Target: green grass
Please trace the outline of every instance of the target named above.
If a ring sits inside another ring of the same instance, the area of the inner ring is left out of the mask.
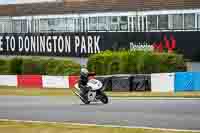
[[[56,88],[47,89],[29,88],[25,88],[7,87],[0,87],[0,95],[6,95],[23,96],[70,96],[74,95],[72,91],[72,89],[54,89]],[[200,92],[183,92],[173,93],[171,92],[167,93],[163,93],[145,92],[106,92],[108,96],[115,97],[177,97],[200,98]]]
[[[70,96],[74,95],[72,91],[73,90],[67,89],[47,89],[31,88],[23,88],[7,87],[0,87],[0,95],[7,95],[22,96]]]
[[[57,124],[39,123],[32,123],[18,122],[4,121],[0,121],[0,132],[5,133],[193,133],[191,132],[176,132],[160,130],[141,129],[115,128],[91,126],[84,126],[68,124]]]

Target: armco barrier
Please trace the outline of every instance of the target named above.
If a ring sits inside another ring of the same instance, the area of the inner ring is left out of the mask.
[[[160,74],[160,73],[158,74],[151,74],[151,86],[152,92],[174,92],[175,88],[174,90],[174,85],[175,73],[164,73]]]
[[[68,76],[42,76],[43,88],[69,88],[69,83]]]
[[[112,76],[108,76],[110,75],[106,76],[95,76],[96,79],[99,80],[104,84],[105,84],[105,90],[108,91],[112,91]]]
[[[130,77],[132,76],[126,75],[128,76],[116,75],[114,76],[112,76],[112,91],[130,91]]]
[[[17,78],[18,85],[16,86],[18,87],[33,88],[42,88],[43,87],[42,84],[42,76],[40,75],[18,75]]]
[[[175,74],[175,90],[176,92],[183,91],[194,91],[193,75],[195,73],[189,72],[178,72],[176,73]]]
[[[139,74],[137,75],[132,75],[130,78],[130,91],[151,91],[151,75],[145,74]]]
[[[15,75],[0,75],[0,86],[15,86],[13,87],[17,86],[17,76]]]

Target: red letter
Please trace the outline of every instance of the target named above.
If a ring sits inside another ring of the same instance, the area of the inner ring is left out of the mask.
[[[154,50],[156,51],[163,52],[162,42],[158,43],[153,43]]]
[[[169,40],[165,37],[167,36],[164,36],[164,40],[166,44],[166,48],[167,48],[169,53],[172,53],[174,48],[176,48],[176,42],[175,38],[171,35],[170,37],[171,41],[171,46],[169,42]]]

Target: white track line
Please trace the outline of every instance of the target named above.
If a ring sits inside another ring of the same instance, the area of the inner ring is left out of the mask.
[[[175,129],[159,128],[146,127],[134,126],[125,126],[113,125],[109,125],[93,124],[84,124],[78,123],[62,122],[53,122],[43,121],[39,121],[23,120],[14,120],[4,119],[0,119],[0,121],[10,122],[14,122],[29,123],[38,123],[43,124],[41,123],[45,124],[43,123],[48,124],[60,124],[67,125],[82,126],[93,126],[100,127],[115,128],[123,128],[136,129],[140,129],[155,130],[165,131],[180,132],[192,132],[197,133],[197,132],[199,133],[200,131],[200,130],[191,130]]]
[[[187,98],[181,97],[136,97],[132,96],[134,97],[111,97],[111,99],[116,100],[200,100],[200,98],[189,98],[185,97]]]

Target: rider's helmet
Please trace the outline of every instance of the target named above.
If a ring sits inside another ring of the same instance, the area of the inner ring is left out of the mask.
[[[86,78],[87,78],[89,73],[87,69],[88,68],[81,68],[80,76]]]

